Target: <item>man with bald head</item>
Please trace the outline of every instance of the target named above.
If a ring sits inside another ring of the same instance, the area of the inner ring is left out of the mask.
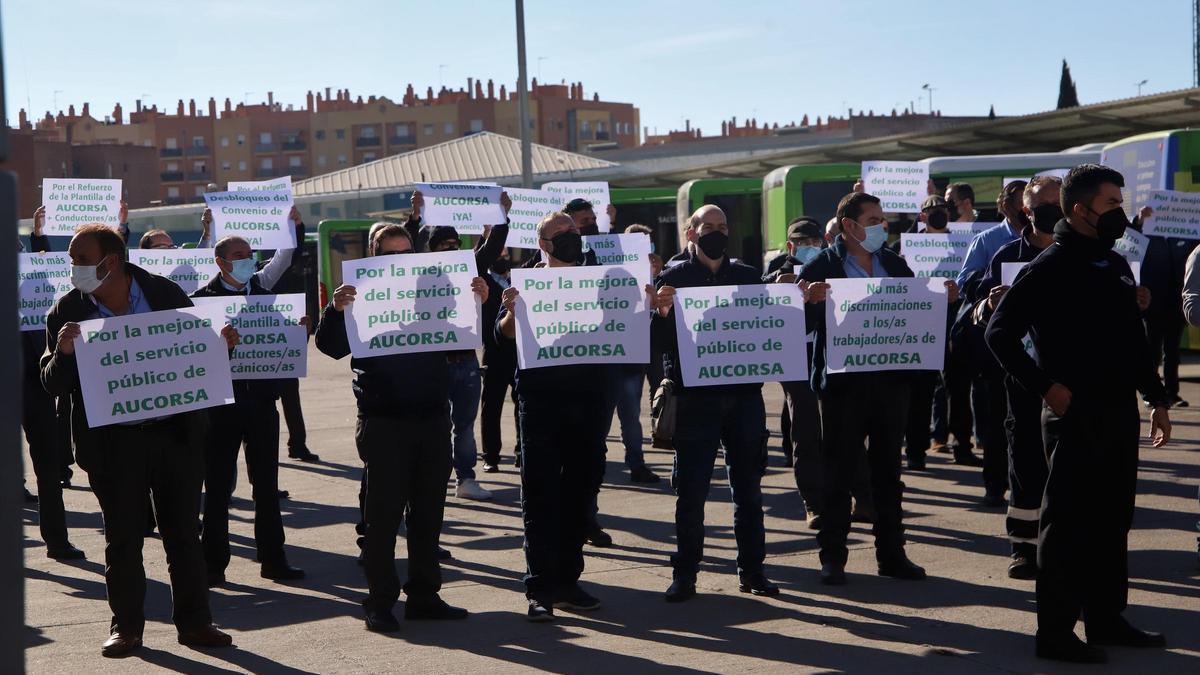
[[[696,210],[688,220],[686,258],[657,277],[659,309],[651,326],[666,349],[664,371],[671,379],[677,393],[677,413],[674,437],[675,464],[672,482],[677,493],[676,524],[677,551],[672,557],[673,580],[664,597],[669,602],[684,602],[696,594],[696,577],[703,554],[705,505],[718,449],[723,444],[734,507],[734,529],[738,552],[739,590],[757,595],[775,595],[780,591],[764,574],[765,545],[761,485],[764,462],[766,417],[760,384],[719,385],[700,387],[683,387],[672,306],[675,288],[734,285],[752,285],[764,283],[756,269],[730,261],[728,255],[729,229],[723,210],[710,204]]]

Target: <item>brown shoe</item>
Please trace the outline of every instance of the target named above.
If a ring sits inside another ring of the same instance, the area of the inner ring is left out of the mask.
[[[183,631],[178,632],[178,642],[184,645],[196,647],[229,647],[232,643],[232,637],[216,628],[210,624]]]
[[[119,632],[114,632],[110,636],[102,645],[101,652],[102,656],[110,658],[118,658],[126,656],[142,646],[142,637]]]

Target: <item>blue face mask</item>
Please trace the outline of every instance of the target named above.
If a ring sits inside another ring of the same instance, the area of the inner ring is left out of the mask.
[[[792,256],[802,264],[807,265],[820,254],[821,250],[819,247],[807,246],[799,246],[793,251]]]
[[[251,258],[246,259],[227,261],[231,266],[230,275],[239,283],[243,284],[248,283],[256,271],[256,264],[255,260]]]
[[[864,249],[869,253],[873,253],[878,251],[886,241],[887,237],[887,230],[885,224],[878,224],[880,225],[864,226],[864,239],[859,242]]]

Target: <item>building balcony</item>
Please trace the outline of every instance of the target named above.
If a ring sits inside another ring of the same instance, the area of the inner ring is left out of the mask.
[[[355,147],[376,147],[381,145],[381,139],[377,137],[360,137],[355,140]]]
[[[279,144],[271,143],[259,143],[254,146],[254,153],[271,153],[279,151]]]
[[[187,176],[189,181],[207,181],[212,179],[212,171],[189,172]]]
[[[180,171],[165,171],[160,173],[160,178],[162,182],[178,182],[183,180],[184,174]]]
[[[303,177],[308,175],[308,171],[306,166],[290,166],[287,171],[288,175],[292,176],[294,178]]]
[[[191,146],[186,149],[186,155],[191,156],[209,156],[213,153],[209,146],[205,145],[206,146]]]
[[[181,148],[160,148],[160,157],[178,157],[182,156],[183,152]]]
[[[600,141],[606,141],[611,140],[611,136],[609,132],[605,131],[597,131],[595,134],[595,140]]]
[[[297,140],[282,143],[282,148],[284,152],[293,151],[302,151],[307,149],[307,144],[305,141]]]
[[[273,168],[260,168],[255,170],[255,176],[261,178],[273,178],[277,176],[277,170]]]
[[[388,139],[388,145],[391,147],[403,146],[416,147],[416,139],[411,136],[393,136]]]

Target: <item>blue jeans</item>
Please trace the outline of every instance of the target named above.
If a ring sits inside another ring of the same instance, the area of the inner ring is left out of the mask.
[[[474,468],[477,457],[477,447],[474,431],[474,427],[479,408],[482,384],[479,365],[476,355],[472,352],[469,358],[450,359],[448,365],[450,378],[449,393],[453,441],[453,463],[457,479],[461,481],[475,478]],[[413,386],[421,386],[415,382]]]
[[[645,466],[643,450],[643,432],[640,419],[641,411],[641,403],[645,373],[643,369],[635,370],[622,365],[610,367],[607,377],[606,420],[605,436],[610,432],[614,409],[619,420],[622,440],[625,451],[625,464],[630,469]]]

